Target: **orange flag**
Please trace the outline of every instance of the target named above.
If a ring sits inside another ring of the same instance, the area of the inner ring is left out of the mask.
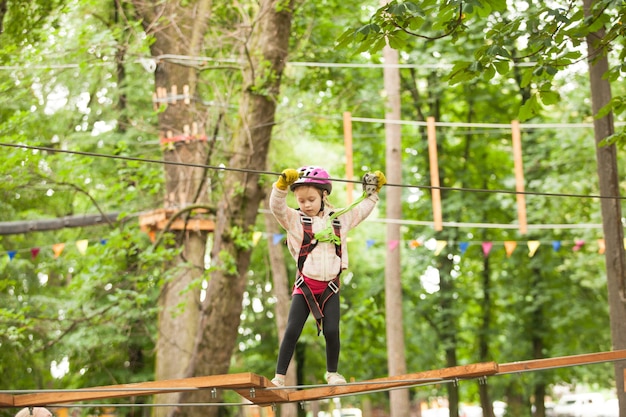
[[[60,256],[64,249],[65,245],[65,243],[57,243],[52,246],[54,254],[54,258],[58,258]]]
[[[504,244],[507,258],[511,256],[517,245],[517,242],[513,241],[505,241]]]
[[[598,253],[600,254],[604,254],[605,252],[606,247],[605,244],[605,240],[603,239],[598,239]]]

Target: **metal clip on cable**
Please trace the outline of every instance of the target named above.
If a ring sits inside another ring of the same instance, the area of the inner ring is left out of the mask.
[[[366,173],[363,177],[363,189],[364,191],[368,196],[373,194],[377,191],[378,185],[378,177],[375,175],[371,173]]]

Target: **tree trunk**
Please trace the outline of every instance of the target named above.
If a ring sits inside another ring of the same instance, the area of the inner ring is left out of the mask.
[[[620,193],[616,146],[602,146],[601,141],[614,133],[613,113],[610,113],[601,118],[594,118],[594,133],[596,145],[597,169],[599,180],[600,195],[604,197],[600,200],[606,250],[605,257],[610,318],[613,349],[626,349],[626,343],[626,259],[624,251],[624,236],[622,222],[621,204],[619,199],[605,197],[618,197]],[[589,67],[592,109],[594,115],[611,100],[611,90],[609,82],[603,77],[608,70],[608,61],[604,50],[600,49],[598,42],[604,38],[604,28],[587,36],[588,55],[590,56]],[[626,396],[624,382],[624,371],[626,367],[626,361],[617,361],[615,365],[615,373],[617,393],[619,400],[620,416],[626,416]],[[584,0],[585,15],[590,17],[593,0]]]
[[[232,170],[225,171],[223,182],[224,194],[218,206],[214,243],[211,253],[213,271],[208,285],[206,299],[202,302],[200,325],[197,335],[197,355],[193,364],[193,375],[211,375],[228,373],[230,359],[236,345],[244,292],[250,260],[252,233],[260,203],[266,192],[259,187],[259,172],[265,171],[281,78],[287,57],[293,7],[290,1],[262,0],[259,5],[258,18],[253,24],[249,43],[247,47],[249,62],[243,73],[244,77],[243,93],[239,106],[239,121],[231,146],[233,156],[228,165]],[[194,417],[216,416],[219,411],[216,407],[203,408],[190,407],[179,410],[181,414]],[[183,397],[186,402],[202,402],[213,401],[207,392],[184,392]]]
[[[269,235],[268,240],[269,256],[274,288],[274,294],[277,299],[275,310],[277,327],[279,338],[276,347],[278,353],[278,348],[283,338],[287,324],[287,320],[290,307],[291,294],[284,253],[282,244],[274,244],[273,240],[273,236],[281,232],[274,217],[269,211],[269,206],[267,205],[268,212],[265,215],[266,230]],[[288,369],[285,381],[287,386],[292,386],[297,385],[297,366],[296,361],[292,361]],[[298,412],[297,403],[289,403],[280,406],[280,417],[296,417]]]
[[[483,261],[482,282],[481,288],[483,296],[482,307],[482,317],[480,330],[478,335],[479,353],[479,362],[486,362],[490,359],[489,348],[489,342],[491,330],[491,325],[492,311],[491,313],[492,304],[491,295],[493,290],[491,283],[491,273],[489,257],[484,257]],[[489,388],[487,384],[479,380],[479,394],[480,402],[483,412],[483,417],[494,417],[493,406],[489,392]]]
[[[156,350],[155,379],[160,380],[190,376],[196,339],[200,293],[190,285],[203,276],[207,236],[207,231],[190,231],[182,230],[174,233],[176,245],[182,248],[181,254],[168,265],[168,269],[175,269],[178,273],[163,286],[159,300],[158,336]],[[162,158],[166,161],[183,162],[191,164],[206,164],[207,152],[206,139],[203,135],[204,124],[195,108],[195,100],[182,101],[179,96],[188,87],[189,97],[194,98],[197,82],[197,69],[158,60],[155,75],[158,103],[163,109],[157,116],[161,142],[167,145]],[[198,56],[202,50],[202,40],[208,24],[211,0],[198,0],[184,7],[173,1],[168,2],[135,0],[134,4],[147,29],[156,38],[151,47],[152,55],[156,57],[165,54]],[[204,178],[206,174],[202,168],[166,164],[164,207],[171,209],[182,209],[188,205],[207,201]],[[175,393],[158,395],[156,402],[177,402],[181,395]],[[170,413],[166,407],[156,407],[153,415],[162,417]]]
[[[387,251],[385,273],[386,332],[387,338],[389,376],[406,374],[406,366],[402,303],[397,301],[402,299],[401,274],[401,238],[400,225],[390,221],[387,226],[387,242],[391,244]],[[386,175],[390,183],[397,184],[402,183],[401,146],[401,125],[394,123],[386,123],[385,127],[386,137]],[[384,72],[384,85],[387,96],[387,104],[386,119],[395,120],[401,120],[400,79],[398,68],[385,67]],[[392,417],[408,416],[410,408],[409,397],[409,391],[405,389],[390,391],[390,413]],[[387,210],[386,215],[388,219],[400,219],[402,215],[402,189],[398,187],[387,187],[386,191],[387,201]],[[398,51],[387,46],[383,49],[385,64],[398,64]],[[387,2],[383,0],[382,5]]]

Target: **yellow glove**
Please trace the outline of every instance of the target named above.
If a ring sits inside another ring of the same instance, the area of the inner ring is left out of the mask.
[[[276,187],[281,190],[287,190],[289,186],[299,179],[299,172],[294,169],[284,169],[276,183]]]
[[[383,185],[385,185],[387,182],[385,175],[380,171],[376,171],[373,173],[377,178],[377,185],[376,192],[379,192]]]
[[[368,173],[363,176],[363,187],[364,191],[368,196],[373,194],[375,192],[379,192],[383,185],[387,183],[385,175],[380,171],[376,171],[372,173]]]

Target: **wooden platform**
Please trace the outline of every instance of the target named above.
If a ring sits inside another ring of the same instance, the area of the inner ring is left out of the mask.
[[[500,364],[493,362],[480,363],[440,369],[338,385],[315,386],[294,391],[293,388],[278,389],[265,377],[252,373],[245,373],[209,376],[106,386],[72,390],[43,390],[39,392],[22,394],[0,394],[0,407],[49,406],[91,400],[135,396],[145,396],[163,393],[210,389],[232,390],[253,404],[264,406],[290,402],[303,402],[348,395],[355,395],[399,388],[416,386],[514,373],[534,371],[622,360],[626,360],[626,350],[611,351]]]
[[[202,217],[195,217],[185,220],[181,218],[177,218],[170,223],[170,220],[177,210],[169,209],[157,209],[148,213],[140,214],[139,219],[140,229],[147,234],[151,231],[162,231],[169,222],[168,230],[177,230],[206,231],[213,232],[215,228],[215,224],[213,220]],[[201,212],[203,210],[194,210],[197,212]]]

